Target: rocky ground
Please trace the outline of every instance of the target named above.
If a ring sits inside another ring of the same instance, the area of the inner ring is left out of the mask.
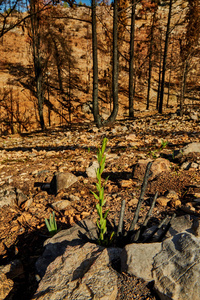
[[[167,214],[172,215],[175,211],[177,215],[188,213],[199,217],[200,207],[198,200],[200,196],[200,188],[199,184],[200,174],[200,153],[191,153],[176,160],[176,153],[186,145],[193,142],[199,142],[200,130],[199,122],[192,119],[190,114],[180,118],[175,113],[151,116],[150,112],[146,112],[138,119],[131,121],[117,121],[113,127],[98,129],[92,125],[73,126],[44,132],[33,132],[22,135],[0,136],[0,242],[1,268],[17,258],[20,263],[20,275],[16,276],[2,299],[31,299],[38,285],[35,269],[35,262],[44,250],[43,243],[49,236],[44,220],[54,210],[59,229],[68,228],[78,221],[88,217],[95,221],[97,217],[95,206],[96,201],[91,193],[95,188],[96,179],[91,177],[86,171],[90,164],[96,160],[96,152],[104,137],[108,138],[106,166],[104,176],[109,178],[105,191],[107,201],[106,205],[110,210],[108,218],[111,224],[118,221],[122,199],[126,199],[125,228],[128,228],[133,217],[139,195],[144,174],[142,168],[133,167],[141,160],[146,161],[150,159],[155,160],[161,157],[169,161],[169,169],[155,176],[149,183],[140,215],[139,223],[141,223],[150,206],[151,200],[157,190],[160,197],[153,212],[150,225],[157,223],[164,218]],[[126,274],[119,274],[119,284],[118,299],[156,299],[155,295],[147,285],[138,278],[134,278]],[[56,195],[49,190],[49,184],[56,173],[69,172],[77,176],[77,181],[67,189],[59,190]],[[171,190],[175,191],[177,196],[176,201],[164,201],[162,195]],[[0,280],[4,285],[6,291],[5,278],[0,273]]]

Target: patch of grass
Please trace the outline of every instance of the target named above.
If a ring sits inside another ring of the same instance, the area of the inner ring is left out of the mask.
[[[53,212],[52,216],[50,213],[50,216],[49,221],[46,217],[45,219],[45,223],[50,234],[52,236],[54,235],[58,232],[57,225],[55,218],[55,212]]]

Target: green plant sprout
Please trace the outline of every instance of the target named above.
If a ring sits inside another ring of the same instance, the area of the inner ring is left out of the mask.
[[[162,150],[168,145],[168,141],[163,141],[165,140],[161,139],[161,145],[160,149]]]
[[[104,138],[102,143],[102,147],[98,149],[97,158],[99,165],[99,166],[96,172],[96,176],[98,181],[96,184],[96,186],[98,193],[92,192],[93,196],[99,201],[96,205],[97,212],[99,217],[97,220],[97,224],[99,231],[99,236],[98,243],[102,245],[107,243],[104,239],[104,236],[107,231],[107,217],[109,210],[107,210],[103,215],[103,207],[106,203],[106,199],[104,199],[104,188],[106,183],[108,179],[108,176],[106,179],[103,185],[102,184],[102,179],[101,177],[104,170],[105,166],[106,155],[104,155],[107,143],[107,138]]]
[[[55,218],[55,214],[54,210],[52,215],[50,214],[49,222],[47,218],[45,218],[45,223],[49,232],[52,237],[54,235],[58,232],[57,227],[57,226]]]
[[[161,146],[157,149],[150,151],[149,150],[149,155],[153,155],[152,156],[154,159],[158,157],[157,154],[159,155],[160,152],[168,145],[168,141],[163,141],[165,140],[161,139]]]

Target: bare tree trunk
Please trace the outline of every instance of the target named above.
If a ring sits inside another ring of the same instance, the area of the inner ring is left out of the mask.
[[[188,63],[187,59],[186,59],[183,64],[183,72],[182,81],[181,88],[180,103],[180,115],[182,118],[183,114],[183,110],[184,100],[185,93],[186,81],[187,75]]]
[[[156,15],[156,11],[155,9],[153,16],[152,24],[151,28],[150,37],[149,56],[149,71],[148,82],[147,99],[147,104],[146,108],[148,111],[149,107],[150,97],[151,81],[152,67],[152,62],[153,48],[154,32],[155,19]]]
[[[159,107],[160,93],[161,77],[161,73],[162,59],[162,33],[161,31],[160,44],[160,51],[159,66],[159,78],[158,83],[157,94],[157,98],[156,109],[158,110]]]
[[[103,122],[104,125],[109,125],[113,123],[116,119],[118,112],[118,65],[119,61],[118,50],[118,7],[117,0],[114,0],[114,4],[113,9],[114,9],[113,16],[113,56],[112,63],[113,61],[112,78],[112,90],[113,104],[113,108],[111,114],[108,119]]]
[[[44,130],[45,128],[44,118],[43,113],[44,95],[43,90],[43,76],[41,59],[40,50],[41,52],[40,46],[39,17],[37,14],[37,3],[33,0],[31,0],[30,3],[31,22],[32,40],[32,48],[34,64],[35,79],[36,89],[36,95],[38,103],[38,110],[41,129]]]
[[[98,67],[97,48],[97,41],[96,22],[96,0],[92,0],[92,40],[93,58],[93,110],[94,120],[98,128],[102,126],[102,124],[99,112],[98,99]]]
[[[167,59],[168,43],[170,31],[170,26],[171,18],[172,6],[173,0],[170,0],[169,7],[168,19],[167,26],[165,42],[165,46],[164,50],[163,59],[162,78],[161,85],[160,99],[159,106],[159,113],[162,114],[163,107],[164,89],[165,83],[165,79],[166,63]]]
[[[134,103],[134,99],[133,101],[134,95],[134,87],[133,83],[134,73],[134,65],[133,67],[134,61],[134,47],[135,29],[135,14],[136,4],[136,0],[132,0],[132,5],[131,22],[131,26],[130,45],[130,51],[129,70],[129,118],[133,118],[134,116],[134,107],[133,109]]]
[[[171,71],[172,64],[173,52],[174,48],[173,50],[174,46],[173,48],[174,42],[173,40],[172,44],[171,57],[170,61],[170,65],[169,68],[170,66],[169,81],[168,91],[167,98],[167,103],[166,107],[168,108],[169,107],[169,103],[170,89],[171,81],[171,77],[172,69]]]

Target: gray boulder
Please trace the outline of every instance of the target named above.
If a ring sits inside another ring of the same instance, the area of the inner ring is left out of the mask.
[[[149,180],[153,180],[154,179],[159,175],[164,172],[170,172],[170,168],[171,166],[169,160],[162,158],[158,158],[154,161],[153,161],[150,172],[150,175]],[[133,171],[133,177],[136,178],[143,179],[143,177],[144,177],[147,165],[151,160],[152,159],[146,159],[144,160],[139,160],[137,164],[134,166]]]
[[[73,174],[68,172],[62,173],[63,172],[59,172],[55,174],[50,184],[50,189],[56,194],[62,190],[68,188],[76,182],[78,181],[78,178]]]
[[[41,281],[33,299],[44,300],[50,299],[53,300],[65,299],[82,300],[90,299],[101,300],[115,300],[117,295],[117,276],[113,269],[109,268],[109,264],[120,256],[121,249],[113,248],[104,249],[104,248],[95,244],[87,243],[86,244],[73,247],[68,247],[63,254],[55,259],[48,267],[42,280]]]
[[[126,245],[121,254],[121,270],[122,272],[126,272],[132,275],[142,278],[146,281],[150,281],[153,279],[151,271],[154,257],[161,249],[161,243],[140,244],[134,243],[136,244],[132,244]]]
[[[5,187],[1,189],[0,194],[0,208],[4,206],[4,205],[9,206],[19,206],[24,202],[27,200],[27,196],[23,194],[23,193],[20,189],[10,186],[5,186]]]
[[[162,250],[155,256],[152,271],[155,282],[155,287],[161,300],[167,300],[171,299],[176,300],[199,300],[200,290],[200,239],[189,233],[185,232],[178,234],[171,238],[165,240],[162,244]]]
[[[175,157],[176,158],[181,158],[181,157],[189,154],[190,153],[200,153],[200,142],[192,142],[194,143],[190,143],[184,147],[182,147],[184,148],[180,150]]]
[[[85,219],[72,227],[68,229],[59,232],[51,238],[47,239],[44,244],[45,248],[43,255],[37,260],[36,264],[36,268],[39,275],[42,276],[45,274],[46,269],[50,263],[56,259],[56,258],[64,253],[67,247],[71,246],[71,247],[79,245],[83,245],[87,241],[93,241],[97,239],[97,230],[96,226],[91,220],[87,219]]]

